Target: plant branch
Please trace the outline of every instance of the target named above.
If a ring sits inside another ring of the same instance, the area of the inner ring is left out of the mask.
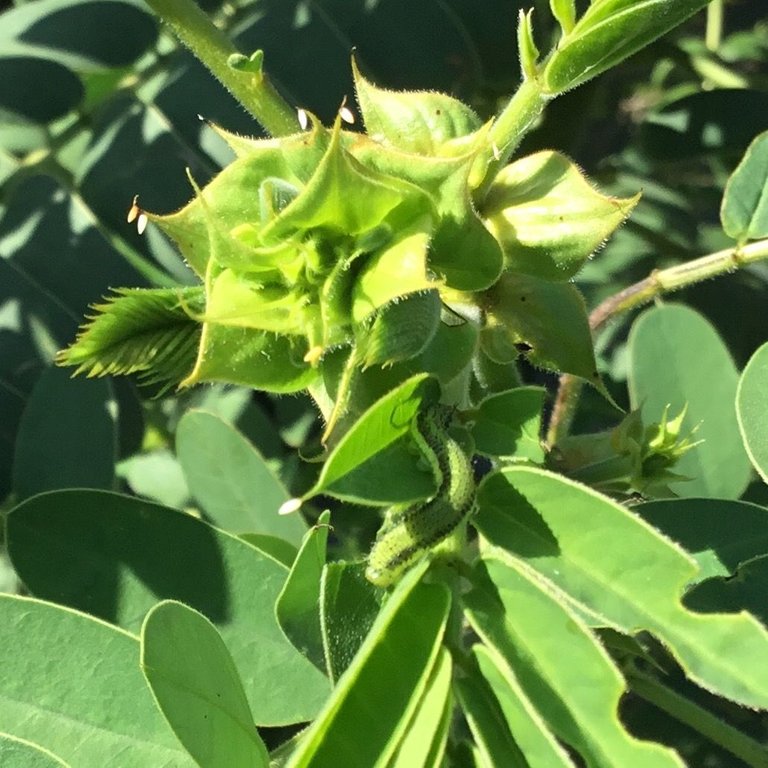
[[[525,79],[495,121],[490,132],[489,140],[494,148],[494,156],[487,168],[485,178],[475,194],[475,203],[481,203],[491,183],[499,171],[505,166],[525,135],[533,126],[549,100],[553,98],[553,94],[545,94],[538,82],[534,79]]]
[[[724,722],[718,717],[651,677],[634,670],[627,676],[632,691],[651,704],[694,730],[737,757],[753,768],[768,768],[768,753],[763,745],[740,731]]]
[[[592,311],[589,318],[590,329],[595,333],[612,318],[619,314],[643,305],[663,294],[679,290],[706,279],[729,273],[742,267],[768,258],[768,238],[745,245],[716,252],[666,269],[653,271],[649,276],[605,300]],[[567,435],[570,429],[583,382],[572,374],[563,374],[560,378],[559,386],[545,442],[550,448]]]
[[[230,66],[230,57],[236,56],[243,59],[230,40],[192,0],[146,0],[147,4],[170,26],[176,36],[211,72],[239,102],[272,136],[284,136],[299,130],[298,118],[295,111],[280,95],[262,71],[260,56],[255,55],[241,67]]]

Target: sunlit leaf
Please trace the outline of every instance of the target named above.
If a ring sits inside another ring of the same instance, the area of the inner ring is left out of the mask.
[[[726,185],[721,210],[721,219],[724,231],[740,243],[750,240],[768,236],[768,205],[764,195],[765,187],[768,182],[768,132],[764,132],[754,139],[743,158]]]
[[[325,707],[303,738],[300,746],[288,762],[289,768],[336,766],[342,763],[371,768],[385,756],[393,754],[428,684],[432,670],[437,660],[450,602],[448,591],[440,585],[420,583],[425,568],[416,567],[398,586],[385,605],[352,664],[341,677]],[[398,662],[393,668],[392,659]]]
[[[109,765],[118,753],[124,768],[146,768],[150,765],[167,768],[191,768],[195,763],[182,749],[156,708],[139,668],[139,643],[135,636],[81,613],[40,601],[7,595],[0,595],[0,638],[5,648],[15,648],[14,654],[4,654],[0,660],[3,698],[3,730],[50,751],[73,766]]]
[[[639,198],[616,198],[601,194],[590,184],[576,165],[560,153],[545,151],[524,158],[504,168],[496,177],[483,206],[483,214],[487,224],[502,245],[507,268],[549,280],[565,281],[573,277],[592,254],[629,215]]]
[[[256,723],[274,725],[310,720],[315,715],[329,690],[327,679],[289,643],[274,617],[274,605],[289,571],[284,565],[241,539],[221,531],[188,514],[137,499],[105,492],[72,490],[38,495],[12,510],[7,519],[7,546],[15,567],[28,589],[38,596],[66,604],[137,633],[146,614],[161,599],[178,600],[206,615],[222,634],[242,677]],[[303,696],[294,695],[300,687]]]
[[[744,445],[753,465],[764,481],[768,484],[768,343],[758,349],[747,364],[739,381],[736,397],[737,418]]]
[[[506,272],[494,287],[485,293],[487,321],[481,338],[484,350],[491,359],[500,363],[510,362],[522,355],[535,365],[551,370],[575,374],[599,386],[593,347],[584,301],[575,286],[569,283],[555,283],[519,273]]]
[[[482,670],[492,672],[488,682],[501,684],[502,705],[514,736],[528,758],[541,765],[566,766],[573,765],[552,734],[576,749],[588,763],[598,763],[603,755],[608,755],[619,764],[655,768],[659,766],[684,766],[674,752],[660,745],[637,740],[625,730],[617,715],[618,702],[627,687],[620,673],[598,640],[557,594],[524,565],[511,559],[487,557],[476,571],[473,590],[464,598],[472,626],[497,654],[495,662],[482,652],[478,657]],[[509,689],[523,698],[520,702],[509,702]],[[565,646],[568,650],[569,663],[562,663]]]
[[[590,489],[543,470],[526,467],[510,467],[488,476],[479,486],[477,526],[488,541],[522,559],[601,623],[630,635],[647,629],[664,643],[693,680],[723,696],[753,707],[768,707],[768,669],[763,675],[759,664],[745,666],[743,659],[758,659],[768,652],[768,632],[749,614],[701,614],[688,611],[681,602],[685,587],[697,575],[697,566],[692,558],[624,507]]]
[[[320,669],[325,670],[325,657],[322,640],[320,599],[321,593],[321,577],[326,559],[326,547],[329,530],[330,513],[326,511],[319,517],[316,525],[306,533],[282,590],[275,604],[275,614],[283,631],[297,649]]]
[[[214,626],[202,615],[181,603],[166,600],[151,610],[144,621],[141,637],[141,667],[159,707],[176,735],[201,768],[226,768],[237,765],[265,768],[270,764],[267,751],[255,728],[241,679],[224,642]]]
[[[555,94],[573,88],[612,67],[672,29],[706,5],[709,0],[603,0],[592,3],[570,32],[560,42],[544,71],[544,82],[547,89]]]

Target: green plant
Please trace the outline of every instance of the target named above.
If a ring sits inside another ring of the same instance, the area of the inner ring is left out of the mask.
[[[38,763],[154,765],[384,765],[657,766],[736,759],[753,766],[768,765],[762,719],[739,708],[768,709],[765,610],[759,599],[765,552],[765,507],[742,498],[754,470],[766,479],[765,333],[741,376],[714,328],[697,311],[670,303],[639,316],[628,337],[628,414],[617,350],[595,349],[593,331],[655,297],[752,264],[763,291],[768,225],[763,199],[768,133],[757,136],[731,174],[737,142],[726,143],[706,168],[723,185],[721,227],[702,224],[685,244],[657,213],[681,204],[667,189],[650,188],[645,210],[637,187],[643,164],[629,151],[617,159],[611,195],[598,192],[572,160],[554,150],[522,151],[530,134],[563,95],[652,45],[707,4],[702,0],[598,0],[579,12],[571,0],[551,0],[552,26],[543,9],[520,14],[517,34],[523,82],[493,120],[441,92],[382,90],[351,66],[365,132],[344,128],[345,106],[328,122],[288,106],[263,73],[263,52],[243,57],[196,6],[177,0],[149,3],[273,138],[247,138],[210,125],[237,158],[206,184],[209,173],[187,172],[194,199],[172,215],[150,214],[136,198],[128,216],[151,238],[160,229],[176,243],[190,274],[153,239],[150,254],[112,238],[149,286],[114,290],[56,361],[89,375],[139,374],[156,394],[144,407],[149,423],[119,469],[135,496],[114,494],[114,457],[104,451],[137,406],[132,392],[47,371],[36,385],[19,429],[5,542],[16,574],[34,597],[0,597],[6,646],[20,650],[7,660],[2,755]],[[247,390],[213,391],[207,407],[189,409],[169,388],[220,381],[274,394],[308,392],[325,425],[316,435],[309,407],[274,416],[283,440],[268,444],[269,416],[254,407]],[[681,39],[684,65],[671,81],[687,98],[700,71],[716,81],[737,76],[710,53],[721,45],[717,1],[709,9],[706,52]],[[711,255],[663,265],[628,287],[641,242],[675,254],[707,244]],[[62,443],[38,443],[53,400],[62,441],[85,431],[91,457],[62,456]],[[539,369],[562,374],[543,442],[546,388],[522,384],[519,365],[530,383]],[[61,150],[72,138],[65,120],[42,159],[66,177]],[[377,522],[359,532],[364,506],[387,510],[368,557]],[[599,259],[588,258],[637,208],[639,226],[626,225]],[[84,78],[90,99],[106,98],[105,75]],[[148,82],[163,66],[164,42],[143,69]],[[281,442],[304,447],[305,463],[286,457]],[[208,520],[176,510],[192,497]],[[675,117],[660,110],[656,126],[674,133]],[[591,315],[573,280],[578,275],[596,308]],[[260,454],[232,423],[239,419],[259,442]],[[665,731],[658,710],[682,724]],[[152,480],[182,469],[179,483]],[[472,472],[471,457],[484,457],[485,471]],[[305,731],[267,732],[312,721]],[[587,427],[569,434],[580,413]],[[619,718],[619,700],[633,693]]]

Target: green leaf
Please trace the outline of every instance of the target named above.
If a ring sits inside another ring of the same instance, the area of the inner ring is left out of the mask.
[[[592,3],[570,32],[559,42],[544,71],[543,82],[546,89],[554,94],[576,87],[619,63],[677,26],[706,5],[709,0],[604,0]]]
[[[245,533],[239,537],[257,549],[263,552],[282,564],[288,569],[290,569],[298,553],[298,548],[283,539],[279,537],[263,534]]]
[[[476,411],[471,432],[477,451],[491,456],[510,457],[517,459],[524,459],[541,463],[545,458],[540,436],[542,410],[547,391],[540,387],[519,387],[514,389],[489,396],[482,400]]]
[[[500,690],[514,736],[529,759],[529,746],[541,765],[568,766],[572,763],[548,733],[549,729],[579,752],[587,764],[598,765],[610,756],[610,764],[654,768],[684,765],[674,752],[660,745],[637,740],[625,730],[618,717],[617,709],[626,684],[604,648],[577,615],[567,608],[565,601],[523,564],[510,558],[487,557],[476,571],[473,590],[465,597],[469,620],[477,633],[499,655],[478,654],[481,669],[492,672],[489,682],[502,682]],[[518,691],[524,696],[520,702],[509,702]],[[567,662],[562,653],[567,647]]]
[[[438,768],[443,765],[443,760],[452,711],[450,692],[452,668],[451,656],[445,648],[441,647],[430,678],[418,706],[394,755],[387,764],[387,768]]]
[[[747,562],[740,566],[734,576],[709,578],[696,585],[686,594],[685,603],[692,610],[704,612],[726,612],[747,611],[759,618],[764,624],[768,621],[768,612],[766,608],[765,595],[768,588],[768,556],[761,556]]]
[[[763,132],[756,137],[726,184],[721,209],[721,220],[724,231],[741,244],[747,241],[768,236],[768,199],[765,192],[768,181],[768,132]]]
[[[749,707],[768,707],[768,670],[744,660],[761,659],[768,651],[768,632],[748,614],[731,615],[690,613],[680,602],[685,586],[698,575],[694,560],[625,508],[590,489],[543,470],[526,467],[510,467],[488,476],[478,490],[479,513],[475,523],[487,541],[523,559],[599,622],[629,635],[645,629],[652,632],[666,645],[692,680],[703,686]]]
[[[59,63],[25,55],[19,50],[19,55],[2,51],[0,55],[0,63],[4,74],[0,88],[0,115],[5,123],[33,123],[44,124],[63,117],[71,110],[76,108],[83,98],[83,87],[79,78],[67,68]],[[33,89],[24,86],[31,82],[46,83],[45,89]]]
[[[342,145],[342,135],[337,123],[325,154],[303,190],[281,213],[263,228],[261,235],[263,243],[275,242],[298,231],[324,227],[349,235],[360,235],[378,227],[397,206],[406,201],[420,212],[430,212],[430,201],[419,188],[401,179],[372,171],[357,161]]]
[[[431,156],[438,154],[442,146],[448,141],[465,136],[480,128],[481,123],[474,111],[460,101],[444,94],[427,91],[410,91],[396,92],[378,88],[362,77],[353,58],[353,72],[357,97],[366,127],[366,133],[375,141],[408,152]]]
[[[154,704],[139,669],[139,644],[136,637],[93,618],[71,610],[28,598],[0,595],[0,641],[3,648],[15,650],[0,657],[3,729],[15,737],[33,742],[74,766],[104,766],[113,764],[118,754],[121,768],[191,768],[195,764],[181,749]]]
[[[93,491],[67,491],[36,496],[9,512],[7,524],[7,544],[10,557],[20,577],[33,594],[60,602],[137,632],[146,613],[161,599],[175,599],[192,607],[211,619],[222,634],[240,672],[256,723],[263,725],[278,725],[309,720],[315,715],[328,693],[328,680],[294,649],[282,632],[274,616],[274,605],[288,572],[284,566],[237,537],[226,534],[185,513],[116,494]]]
[[[69,347],[58,354],[56,360],[59,365],[77,366],[75,374],[85,373],[90,377],[139,373],[146,382],[165,382],[176,384],[188,375],[194,364],[200,341],[201,326],[191,314],[202,310],[203,288],[198,286],[172,289],[119,289],[103,303],[92,306],[96,314],[83,325],[76,340]]]
[[[550,0],[550,7],[553,15],[558,22],[564,36],[569,34],[575,25],[576,19],[576,10],[574,0]]]
[[[41,375],[31,393],[22,415],[16,440],[13,474],[13,485],[17,498],[21,500],[37,493],[63,487],[85,487],[109,489],[113,486],[117,445],[117,405],[109,382],[72,381],[63,371],[49,368]]]
[[[494,711],[497,707],[501,710],[496,716],[501,716],[503,730],[510,734],[510,739],[514,739],[515,751],[522,751],[521,766],[552,766],[552,768],[574,768],[574,764],[566,752],[556,739],[545,719],[528,697],[513,671],[508,665],[501,654],[494,648],[481,645],[477,645],[472,649],[480,671],[478,683],[483,682],[491,688],[491,696],[495,696]],[[532,666],[536,661],[532,659]]]
[[[525,80],[531,80],[536,78],[537,72],[537,66],[540,53],[534,39],[532,19],[533,15],[533,8],[526,13],[521,9],[519,13],[517,29],[517,40],[522,74]]]
[[[601,388],[596,366],[592,341],[584,300],[574,285],[567,283],[553,283],[526,275],[506,271],[494,287],[484,294],[484,307],[486,311],[486,326],[481,337],[484,351],[493,360],[500,363],[512,362],[521,354],[534,365],[556,371],[570,373],[583,378]]]
[[[715,576],[732,577],[742,563],[768,553],[768,510],[756,504],[733,500],[696,498],[698,499],[669,499],[654,501],[634,506],[633,511],[652,526],[683,547],[696,561],[700,570],[695,579],[698,582]]]
[[[629,335],[629,389],[633,409],[641,409],[643,423],[658,422],[667,406],[670,413],[678,413],[687,407],[682,429],[683,433],[698,426],[695,437],[703,442],[689,451],[675,466],[675,471],[691,480],[669,484],[673,492],[684,497],[704,496],[738,499],[749,481],[751,469],[739,432],[734,405],[738,380],[738,373],[729,352],[711,324],[695,311],[681,305],[670,304],[646,311],[635,322]]]
[[[511,768],[529,768],[529,765],[511,734],[497,696],[500,696],[503,687],[497,680],[492,689],[481,674],[473,674],[457,678],[454,685],[458,699],[474,739],[476,746],[483,758],[480,764],[495,766],[507,765]],[[472,649],[476,657],[488,651],[482,646],[476,646]],[[512,704],[520,700],[510,696]],[[485,678],[490,677],[490,673],[486,671]]]
[[[327,564],[323,571],[321,583],[320,612],[323,645],[329,677],[335,685],[343,673],[351,663],[368,634],[379,612],[383,595],[383,591],[375,587],[364,577],[366,563],[331,562]]]
[[[364,349],[363,362],[365,366],[384,365],[414,357],[424,350],[436,333],[440,323],[441,305],[438,291],[431,290],[405,296],[381,308],[377,314],[370,328],[365,330],[362,335],[362,345]]]
[[[323,710],[306,733],[299,747],[288,763],[289,768],[353,765],[364,768],[381,764],[393,753],[421,699],[436,663],[450,604],[450,596],[442,585],[419,583],[426,566],[415,568],[398,586],[385,605],[352,664],[342,676]]]
[[[308,349],[306,339],[299,337],[288,337],[257,329],[227,326],[217,323],[205,323],[199,354],[193,369],[183,382],[184,387],[203,382],[216,381],[250,387],[270,392],[287,393],[303,390],[317,377],[317,372],[306,360]]]
[[[177,737],[201,768],[230,768],[234,766],[269,767],[268,753],[255,728],[241,679],[229,651],[215,627],[201,614],[178,602],[164,600],[146,615],[141,634],[141,667],[158,705]]]
[[[639,199],[639,194],[631,198],[619,198],[603,195],[592,186],[577,166],[566,157],[554,151],[543,151],[524,158],[502,169],[493,182],[483,206],[483,215],[487,225],[501,244],[508,269],[548,280],[564,281],[573,277],[591,255],[629,215]]]
[[[306,533],[304,539],[275,605],[275,614],[282,630],[295,647],[319,669],[325,670],[325,658],[322,639],[320,610],[321,578],[326,558],[326,548],[331,514],[326,510],[319,517],[316,525]]]
[[[189,503],[189,490],[180,463],[167,447],[157,450],[132,456],[118,465],[118,474],[128,485],[133,493],[164,505],[183,509]]]
[[[51,752],[30,741],[24,740],[5,734],[0,734],[0,760],[5,768],[70,768],[69,764],[63,761]]]
[[[289,494],[267,465],[263,457],[237,429],[213,414],[197,410],[189,410],[180,420],[176,433],[176,451],[192,494],[216,526],[233,533],[258,533],[279,536],[294,544],[299,543],[307,527],[299,515],[278,516],[279,507],[289,498]]]
[[[736,395],[736,403],[738,424],[744,446],[753,465],[764,481],[768,484],[768,343],[760,347],[753,355],[745,367],[738,384]]]
[[[155,43],[158,31],[157,22],[141,6],[119,0],[44,0],[33,4],[24,4],[4,12],[0,42],[4,49],[18,50],[65,66],[75,72],[90,74],[95,70],[127,67]],[[55,83],[46,83],[45,94],[55,93]],[[97,29],[100,34],[86,34],[90,29]]]
[[[493,285],[501,273],[503,262],[501,247],[483,223],[472,203],[470,189],[482,152],[488,148],[482,131],[465,146],[461,146],[461,154],[447,157],[423,157],[389,148],[360,137],[350,149],[365,166],[382,173],[404,178],[428,193],[435,202],[438,219],[429,246],[429,268],[450,288],[463,291],[478,291]],[[472,254],[471,260],[466,258],[466,254]]]
[[[434,492],[434,479],[429,472],[419,471],[408,448],[408,437],[413,419],[423,402],[437,400],[437,382],[424,373],[410,378],[373,404],[343,437],[325,461],[317,482],[304,498],[308,498],[323,493],[345,500],[384,505],[424,498]],[[395,486],[391,481],[395,476],[399,479]]]

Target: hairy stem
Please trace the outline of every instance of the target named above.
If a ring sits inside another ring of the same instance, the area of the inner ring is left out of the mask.
[[[589,320],[592,333],[596,332],[609,320],[617,315],[640,306],[663,294],[679,290],[706,279],[730,273],[744,266],[768,258],[768,238],[741,246],[720,251],[666,269],[653,271],[649,276],[605,300],[591,312]],[[551,448],[569,433],[583,382],[573,375],[563,374],[560,378],[559,386],[545,442]]]
[[[475,194],[475,203],[481,203],[491,183],[497,174],[506,164],[524,136],[534,125],[547,103],[552,98],[552,94],[545,94],[537,81],[533,79],[526,79],[521,84],[504,109],[497,118],[491,130],[489,139],[495,149],[494,157],[488,165],[485,178]]]
[[[724,722],[718,717],[653,678],[638,672],[632,672],[628,678],[632,691],[659,709],[696,731],[754,768],[768,768],[768,754],[763,745]]]
[[[295,110],[282,98],[256,63],[250,68],[236,69],[228,64],[229,57],[239,53],[229,39],[192,0],[147,0],[148,5],[170,26],[177,37],[196,56],[255,119],[273,136],[283,136],[300,130]]]

